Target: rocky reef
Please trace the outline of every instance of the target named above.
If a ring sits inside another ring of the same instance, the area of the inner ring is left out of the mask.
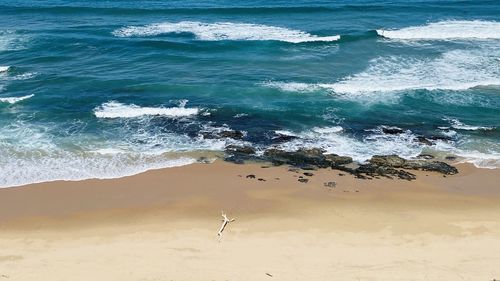
[[[334,154],[328,154],[324,150],[317,148],[312,148],[308,149],[304,148],[293,151],[287,151],[275,148],[270,148],[264,151],[262,155],[257,156],[254,148],[250,146],[241,146],[231,145],[226,148],[226,160],[237,163],[242,163],[246,160],[258,160],[270,162],[275,166],[284,165],[288,165],[306,170],[311,170],[329,168],[346,172],[363,179],[368,179],[382,177],[412,180],[416,178],[415,174],[408,171],[413,170],[417,170],[437,172],[446,175],[452,175],[459,172],[456,168],[444,162],[439,161],[435,161],[432,157],[428,156],[413,160],[408,160],[395,155],[374,155],[367,163],[361,164],[354,163],[351,157]]]

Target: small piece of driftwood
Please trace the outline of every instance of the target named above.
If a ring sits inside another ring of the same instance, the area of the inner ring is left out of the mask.
[[[222,236],[222,234],[228,223],[233,222],[236,220],[234,219],[228,219],[227,215],[222,211],[222,224],[217,235],[220,237]]]

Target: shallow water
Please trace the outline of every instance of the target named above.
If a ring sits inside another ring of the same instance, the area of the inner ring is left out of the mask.
[[[216,1],[140,1],[103,2],[99,1],[50,1],[0,1],[0,187],[60,179],[109,178],[137,173],[145,170],[192,163],[192,157],[179,157],[177,152],[221,150],[229,143],[251,144],[262,150],[272,145],[287,149],[302,147],[321,147],[330,152],[350,156],[361,162],[376,154],[396,154],[411,158],[423,152],[458,155],[480,167],[500,167],[500,18],[498,1],[312,1]],[[200,132],[226,129],[242,130],[247,134],[243,141],[204,139]],[[271,140],[276,131],[301,137],[286,143],[276,144]],[[416,136],[439,136],[448,137],[429,146],[415,141]],[[396,135],[384,134],[380,126],[397,126],[406,132]]]

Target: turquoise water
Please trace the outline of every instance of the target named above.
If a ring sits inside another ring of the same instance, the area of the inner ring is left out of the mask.
[[[193,163],[189,151],[221,151],[229,143],[251,144],[261,150],[273,146],[291,150],[301,147],[321,147],[330,152],[350,156],[361,163],[375,154],[397,154],[409,158],[425,153],[457,156],[480,167],[499,167],[500,160],[500,2],[494,1],[153,1],[1,1],[0,6],[0,187],[60,179],[110,178],[133,174],[150,169]],[[201,133],[227,129],[242,130],[247,134],[241,141],[204,139]],[[300,138],[276,144],[272,139],[278,134],[291,134]],[[382,126],[394,126],[405,130],[400,135],[383,134]],[[432,144],[416,141],[421,136],[433,139]]]

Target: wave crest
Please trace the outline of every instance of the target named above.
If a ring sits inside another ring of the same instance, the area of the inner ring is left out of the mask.
[[[31,98],[35,95],[33,94],[29,94],[31,95],[28,95],[20,97],[6,97],[0,98],[0,102],[5,103],[14,104],[21,101]]]
[[[500,39],[500,22],[492,21],[479,21],[481,20],[466,21],[451,20],[432,23],[426,25],[409,27],[396,30],[376,30],[377,34],[386,38],[408,40],[440,40],[463,39]]]
[[[383,92],[399,92],[423,89],[428,90],[445,90],[460,91],[482,86],[500,85],[500,66],[495,58],[499,53],[500,49],[488,48],[475,50],[455,50],[447,52],[434,59],[425,58],[423,59],[398,56],[380,57],[371,61],[369,66],[364,71],[345,78],[335,83],[308,83],[286,82],[268,82],[263,85],[285,91],[306,93],[323,90],[349,98]]]
[[[223,22],[212,23],[208,23],[185,21],[174,23],[166,22],[141,26],[131,26],[118,29],[113,31],[113,35],[120,37],[132,37],[153,36],[170,33],[181,33],[185,32],[194,34],[198,40],[210,41],[229,40],[252,40],[256,41],[263,40],[271,40],[282,41],[292,43],[312,42],[323,41],[328,42],[340,39],[339,35],[320,37],[322,36],[313,35],[303,31],[295,30],[279,27],[256,24]]]
[[[171,108],[159,107],[141,107],[134,104],[127,105],[120,103],[116,101],[110,101],[94,109],[94,113],[96,117],[101,118],[135,118],[145,116],[164,116],[173,118],[180,117],[185,117],[199,114],[199,108],[193,108],[175,107]]]

